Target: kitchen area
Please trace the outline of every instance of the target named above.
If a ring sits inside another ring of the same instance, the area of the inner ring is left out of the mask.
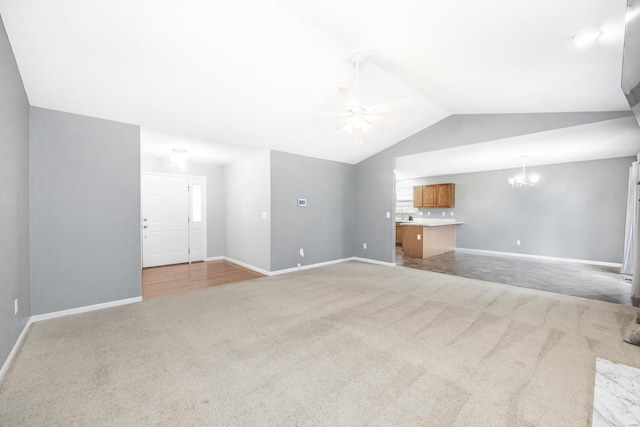
[[[432,256],[454,251],[456,246],[456,227],[464,223],[454,218],[455,196],[455,183],[440,183],[427,185],[417,185],[396,189],[396,245],[402,252],[403,256],[413,258],[427,258]]]

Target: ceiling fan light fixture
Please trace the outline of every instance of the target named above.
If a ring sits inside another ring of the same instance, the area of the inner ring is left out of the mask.
[[[352,124],[353,130],[364,133],[365,132],[371,128],[371,125],[361,116],[357,116],[352,120]]]
[[[599,38],[603,33],[600,28],[592,28],[588,29],[581,30],[573,34],[571,38],[572,42],[577,46],[584,46],[589,44],[593,42]]]

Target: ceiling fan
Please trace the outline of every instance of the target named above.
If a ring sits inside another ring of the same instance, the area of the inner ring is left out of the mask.
[[[355,94],[350,89],[342,87],[337,88],[346,108],[345,112],[319,113],[339,116],[344,118],[336,129],[341,129],[351,133],[363,133],[370,129],[374,124],[389,124],[392,122],[380,114],[408,107],[415,102],[411,99],[401,99],[377,104],[367,107],[361,105],[358,99],[359,93],[359,65],[366,59],[371,56],[371,53],[361,49],[352,54],[348,59],[356,67]]]

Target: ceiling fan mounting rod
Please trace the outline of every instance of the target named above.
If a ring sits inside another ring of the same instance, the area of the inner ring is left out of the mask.
[[[371,52],[370,52],[363,48],[359,48],[354,51],[349,55],[348,60],[351,63],[355,65],[356,71],[355,94],[355,99],[359,99],[359,68],[360,64],[368,58],[372,56]]]
[[[356,61],[355,63],[356,71],[355,91],[355,98],[358,99],[359,99],[359,67],[360,61]]]

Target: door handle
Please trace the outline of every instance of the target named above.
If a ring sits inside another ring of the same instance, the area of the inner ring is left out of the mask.
[[[144,225],[143,227],[144,229],[148,228],[148,225]]]
[[[147,219],[148,218],[143,218],[143,222],[144,220],[146,223]]]

